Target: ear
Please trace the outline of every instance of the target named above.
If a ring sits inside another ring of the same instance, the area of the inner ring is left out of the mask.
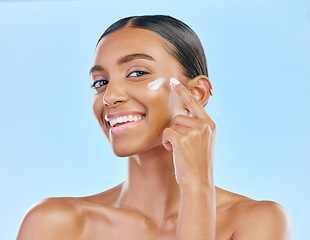
[[[200,75],[190,80],[188,80],[188,88],[193,96],[195,97],[202,106],[205,106],[207,103],[209,99],[212,92],[212,85],[208,77],[207,77],[203,75]]]

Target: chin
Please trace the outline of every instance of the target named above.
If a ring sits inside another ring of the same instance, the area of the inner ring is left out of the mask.
[[[135,155],[142,153],[144,153],[159,146],[163,147],[161,143],[161,138],[158,138],[158,140],[148,144],[144,144],[147,142],[146,140],[141,142],[139,140],[138,142],[132,141],[130,143],[126,142],[126,143],[117,142],[111,143],[112,149],[115,155],[119,157],[127,157]]]
[[[121,157],[128,157],[136,154],[140,152],[141,152],[142,149],[141,148],[140,150],[141,146],[138,148],[139,145],[131,143],[127,143],[123,144],[118,143],[118,144],[114,142],[114,143],[111,144],[112,148],[113,151],[116,156]]]
[[[114,153],[117,157],[128,157],[133,155],[137,153],[133,151],[129,151],[131,150],[127,148],[128,149],[122,149],[115,147],[116,148],[112,148]]]

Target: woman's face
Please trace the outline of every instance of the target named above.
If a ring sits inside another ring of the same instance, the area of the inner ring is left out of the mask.
[[[99,124],[112,146],[114,153],[118,156],[129,156],[150,150],[163,148],[161,136],[164,129],[170,125],[174,117],[178,114],[186,114],[184,105],[170,87],[169,80],[173,77],[185,82],[186,78],[183,74],[182,69],[176,60],[169,54],[165,48],[168,44],[162,37],[155,33],[148,30],[126,27],[105,36],[100,42],[97,47],[95,53],[93,66],[91,70],[91,78],[95,87],[95,91],[93,103],[93,112]],[[153,81],[157,82],[157,86],[152,88]]]

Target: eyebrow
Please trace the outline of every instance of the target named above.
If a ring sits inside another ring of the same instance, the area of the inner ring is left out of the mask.
[[[92,67],[89,72],[89,74],[90,76],[92,72],[97,71],[103,71],[104,70],[100,65],[96,65]]]
[[[118,60],[118,64],[120,65],[131,61],[137,59],[144,59],[154,61],[156,62],[154,58],[152,56],[145,54],[141,53],[137,53],[135,54],[130,54],[122,57]]]
[[[131,54],[121,57],[117,62],[118,65],[120,65],[131,61],[137,59],[143,59],[157,62],[156,61],[152,56],[142,53],[137,53],[135,54]],[[102,71],[104,70],[100,65],[96,65],[92,67],[89,72],[89,76],[92,72],[97,71]]]

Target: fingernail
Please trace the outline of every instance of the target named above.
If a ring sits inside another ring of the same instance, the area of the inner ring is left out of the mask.
[[[181,83],[175,78],[171,78],[170,81],[170,86],[171,84],[171,83],[175,85],[177,85]]]

